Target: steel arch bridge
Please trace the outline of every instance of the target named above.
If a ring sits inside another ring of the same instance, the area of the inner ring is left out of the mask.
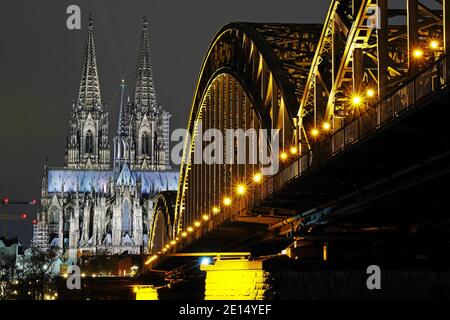
[[[190,138],[185,140],[183,158],[180,170],[180,180],[172,219],[167,218],[165,228],[153,227],[151,239],[160,239],[157,245],[152,246],[153,259],[164,253],[182,251],[191,243],[227,221],[241,221],[274,226],[289,220],[296,211],[288,207],[266,214],[252,214],[257,203],[315,164],[315,160],[330,156],[359,139],[361,134],[380,127],[384,122],[385,106],[394,93],[402,105],[408,106],[417,101],[411,97],[411,80],[416,85],[415,75],[428,68],[419,84],[425,88],[434,88],[433,75],[439,67],[438,82],[442,87],[446,84],[449,65],[441,61],[450,48],[450,1],[437,0],[433,1],[405,0],[402,8],[391,9],[388,0],[332,0],[324,25],[234,23],[224,26],[215,36],[204,59],[195,91],[187,127]],[[208,129],[217,129],[222,132],[228,129],[256,129],[279,130],[279,159],[281,166],[280,173],[272,177],[260,177],[261,164],[240,164],[232,162],[205,164],[203,155],[199,164],[196,160],[198,149],[203,150],[210,142],[214,142],[213,158],[225,158],[226,151],[231,151],[235,160],[238,155],[234,147],[221,147],[223,141],[207,134]],[[162,202],[158,209],[161,216],[172,217],[164,211],[165,206]],[[437,60],[438,67],[429,68]],[[360,125],[367,126],[367,130],[360,130]]]

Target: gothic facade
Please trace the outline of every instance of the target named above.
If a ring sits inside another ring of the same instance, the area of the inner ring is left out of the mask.
[[[110,147],[108,131],[108,108],[102,101],[96,57],[92,15],[89,17],[81,80],[77,99],[72,107],[65,153],[65,168],[51,168],[46,162],[41,193],[41,208],[34,228],[33,245],[41,249],[53,248],[73,259],[85,254],[120,254],[126,252],[134,255],[146,251],[149,231],[153,217],[153,202],[159,191],[176,190],[178,182],[178,172],[172,171],[169,164],[169,128],[170,114],[162,109],[156,98],[152,72],[147,18],[143,20],[133,98],[125,100],[125,85],[122,80],[117,132],[113,139],[113,161],[110,160]]]

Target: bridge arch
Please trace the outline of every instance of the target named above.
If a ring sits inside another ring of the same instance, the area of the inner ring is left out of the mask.
[[[298,145],[297,122],[296,117],[318,38],[322,27],[318,25],[276,24],[233,23],[223,27],[215,36],[204,59],[194,95],[187,127],[190,138],[185,141],[183,158],[180,170],[180,179],[176,202],[174,222],[171,237],[175,238],[190,227],[199,223],[205,215],[211,214],[211,210],[219,206],[223,196],[232,194],[235,183],[260,170],[258,163],[248,166],[237,163],[204,165],[194,162],[194,149],[200,145],[205,146],[205,141],[197,138],[207,130],[213,128],[218,129],[222,132],[227,129],[256,129],[279,130],[280,148],[284,149]]]
[[[149,237],[149,248],[151,252],[156,252],[161,251],[171,238],[171,231],[173,227],[174,215],[174,208],[176,196],[176,191],[162,191],[157,197],[154,204],[154,214],[153,219],[151,222],[151,227]]]

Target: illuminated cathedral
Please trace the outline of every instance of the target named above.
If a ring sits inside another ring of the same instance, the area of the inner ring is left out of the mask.
[[[52,248],[74,260],[81,255],[104,254],[138,254],[146,251],[149,231],[153,217],[153,200],[160,191],[177,190],[178,172],[171,170],[169,160],[169,126],[170,114],[162,109],[156,98],[151,63],[147,19],[143,18],[141,38],[133,96],[125,100],[125,85],[122,80],[117,132],[113,139],[113,162],[110,158],[108,108],[102,101],[94,40],[93,19],[90,15],[87,33],[83,67],[78,96],[72,107],[65,151],[65,164],[63,168],[52,168],[46,162],[41,193],[41,204],[34,230],[32,245],[43,250]]]

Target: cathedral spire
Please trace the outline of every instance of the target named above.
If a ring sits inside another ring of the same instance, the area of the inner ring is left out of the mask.
[[[101,105],[101,98],[96,56],[94,37],[93,26],[94,20],[92,14],[89,14],[88,26],[84,56],[83,67],[78,98],[78,106],[86,108],[93,108]]]
[[[148,33],[148,19],[144,15],[142,22],[142,30],[136,77],[134,92],[134,105],[138,110],[147,111],[151,109],[157,110],[157,103],[156,99],[152,73],[152,67],[150,55],[150,45]]]
[[[128,115],[126,106],[124,106],[124,101],[125,83],[123,79],[121,81],[121,89],[120,106],[119,113],[118,128],[117,135],[120,136],[127,136],[128,134]]]

